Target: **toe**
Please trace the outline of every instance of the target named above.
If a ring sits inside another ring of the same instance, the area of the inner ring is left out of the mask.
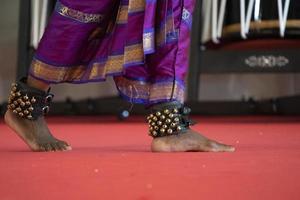
[[[60,140],[56,139],[58,143],[63,144],[65,146],[69,146],[67,142]]]
[[[72,147],[69,145],[64,145],[64,150],[68,151],[72,150]]]
[[[55,144],[57,151],[64,151],[65,149],[63,145],[61,143],[57,142]]]
[[[71,150],[67,148],[70,146],[68,144],[64,142],[65,143],[59,142],[57,142],[57,144],[63,152],[64,151]]]
[[[40,145],[39,148],[34,150],[34,151],[39,152],[46,152],[46,148],[42,145]]]
[[[45,149],[47,152],[54,151],[53,146],[52,148],[51,144],[48,143],[43,145]]]
[[[229,152],[234,152],[235,151],[235,147],[234,147],[230,145],[224,145],[224,151]]]
[[[55,142],[51,144],[53,150],[56,151],[61,151],[64,149],[61,149],[59,145]]]
[[[65,141],[57,140],[57,142],[61,149],[65,151],[72,150],[71,146],[66,142]]]
[[[233,146],[220,143],[216,142],[212,142],[211,145],[212,151],[219,152],[234,152],[235,150],[235,148]]]

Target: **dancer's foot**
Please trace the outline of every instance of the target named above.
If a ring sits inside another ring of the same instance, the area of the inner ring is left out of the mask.
[[[28,120],[20,117],[14,114],[11,110],[7,110],[5,114],[5,121],[8,126],[19,136],[23,139],[25,143],[29,146],[32,151],[62,151],[71,150],[71,146],[70,146],[65,142],[57,139],[52,136],[49,130],[45,120],[42,116],[40,117],[36,120]]]
[[[186,152],[190,151],[203,152],[232,152],[236,150],[233,146],[227,145],[211,140],[200,134],[190,129],[185,133],[177,135],[174,135],[154,138],[152,142],[152,147],[151,147],[153,152]]]

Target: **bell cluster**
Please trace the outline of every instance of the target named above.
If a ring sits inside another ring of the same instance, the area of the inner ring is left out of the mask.
[[[37,101],[35,97],[31,97],[30,99],[26,93],[25,95],[20,92],[22,91],[18,91],[16,82],[13,84],[12,85],[11,92],[8,101],[8,109],[12,111],[15,114],[23,118],[32,119],[33,119],[32,113],[34,109],[33,104],[37,103],[35,102]]]
[[[156,137],[170,135],[175,134],[182,130],[181,126],[180,125],[180,117],[179,112],[177,108],[175,108],[171,110],[170,109],[166,109],[162,111],[158,111],[155,113],[150,114],[147,118],[149,125],[149,135],[153,137]]]

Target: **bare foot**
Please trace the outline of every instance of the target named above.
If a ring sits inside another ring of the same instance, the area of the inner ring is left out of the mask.
[[[71,146],[70,146],[65,142],[57,139],[52,136],[44,119],[44,117],[39,117],[36,121],[24,119],[12,113],[12,111],[8,110],[5,114],[5,121],[8,126],[17,133],[17,135],[21,137],[25,143],[29,146],[32,151],[62,151],[71,150]]]
[[[153,139],[151,148],[153,152],[186,152],[190,151],[203,152],[232,152],[236,150],[233,146],[222,144],[218,142],[211,140],[200,134],[190,129],[186,133],[178,135],[173,135],[164,137],[160,137]]]

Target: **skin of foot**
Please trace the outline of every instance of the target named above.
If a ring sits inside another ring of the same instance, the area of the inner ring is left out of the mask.
[[[216,141],[209,139],[202,135],[191,129],[188,129],[185,133],[181,134],[162,137],[154,138],[152,142],[151,149],[154,152],[234,152],[235,148],[232,146],[220,143]]]
[[[59,140],[52,136],[49,130],[46,122],[44,117],[40,117],[36,120],[28,120],[20,117],[14,114],[11,110],[7,110],[4,117],[6,123],[25,143],[29,146],[32,151],[44,152],[53,151],[64,151],[71,150],[71,146],[69,146],[66,142]]]
[[[43,116],[40,117],[36,120],[28,120],[15,115],[12,111],[8,109],[5,114],[4,119],[7,125],[27,144],[32,151],[46,152],[51,151],[64,151],[71,150],[71,146],[64,141],[59,140],[52,136],[50,132],[46,122]],[[41,90],[46,91],[49,89],[50,85],[41,81],[35,79],[30,76],[27,79],[27,84],[32,87]]]

